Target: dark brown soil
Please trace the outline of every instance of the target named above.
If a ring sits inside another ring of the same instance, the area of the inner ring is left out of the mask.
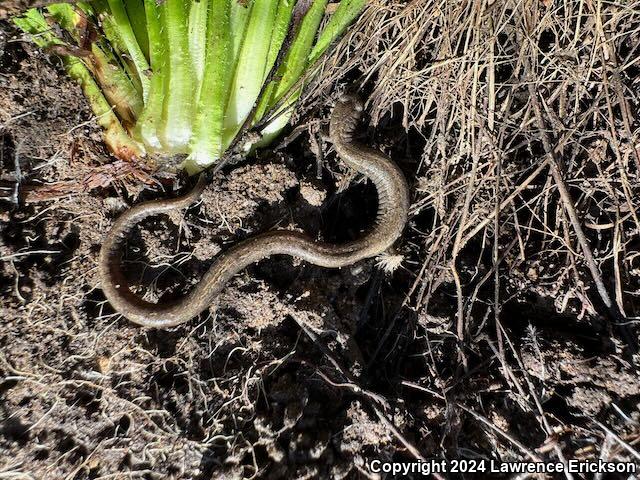
[[[426,241],[433,219],[431,208],[416,207],[406,234],[393,253],[404,261],[394,273],[386,273],[375,258],[341,270],[325,270],[284,257],[266,260],[235,277],[208,312],[188,324],[164,332],[137,327],[114,313],[103,297],[96,273],[96,257],[105,234],[119,212],[143,200],[175,195],[186,183],[169,175],[157,176],[113,160],[102,145],[99,132],[78,87],[65,78],[57,61],[13,38],[14,30],[0,23],[0,156],[3,182],[20,180],[23,202],[2,204],[0,227],[0,478],[73,479],[371,478],[366,464],[372,460],[408,460],[416,457],[521,459],[532,453],[542,458],[598,458],[605,443],[609,459],[629,459],[628,448],[638,443],[640,383],[624,344],[599,305],[586,311],[579,295],[552,256],[522,259],[510,237],[503,241],[501,340],[513,345],[498,345],[492,316],[485,307],[494,297],[483,277],[492,278],[491,257],[477,259],[486,239],[472,239],[458,256],[468,313],[465,344],[455,338],[458,311],[456,280]],[[357,237],[375,219],[376,197],[370,185],[354,182],[342,193],[336,189],[348,175],[326,145],[328,163],[321,178],[316,178],[316,158],[302,137],[281,150],[227,169],[215,178],[200,202],[183,214],[147,220],[128,243],[125,254],[128,277],[147,300],[162,301],[180,296],[200,279],[217,253],[240,239],[273,227],[301,229],[323,240],[339,242]],[[389,147],[413,186],[415,206],[432,193],[437,177],[417,178],[410,153],[423,145],[423,135],[408,134],[386,119],[370,143]],[[440,275],[430,278],[425,301],[407,302],[426,262]],[[610,428],[609,436],[597,424]]]

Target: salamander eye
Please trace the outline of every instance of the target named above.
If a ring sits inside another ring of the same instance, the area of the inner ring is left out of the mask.
[[[353,93],[343,93],[338,100],[341,103],[345,104],[349,103],[353,104],[353,107],[359,111],[362,111],[362,102],[357,94]]]

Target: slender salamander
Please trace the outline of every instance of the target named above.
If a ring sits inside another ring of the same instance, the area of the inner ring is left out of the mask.
[[[121,247],[131,229],[144,218],[188,206],[198,199],[206,186],[202,175],[196,186],[187,194],[177,198],[152,201],[140,204],[123,213],[115,222],[102,245],[99,257],[99,271],[103,292],[113,308],[131,321],[143,326],[159,328],[171,327],[190,320],[209,307],[218,294],[232,277],[249,265],[273,255],[289,255],[322,267],[337,268],[348,266],[360,260],[378,255],[387,249],[399,238],[407,221],[409,205],[408,185],[400,169],[386,156],[376,150],[361,144],[354,139],[354,132],[363,111],[363,103],[354,95],[345,95],[337,102],[330,119],[330,137],[340,158],[350,167],[369,178],[377,189],[379,206],[376,221],[373,227],[364,237],[346,244],[336,245],[317,242],[302,233],[280,230],[270,231],[240,242],[218,256],[200,282],[184,297],[171,302],[153,303],[145,301],[131,291],[121,267]]]

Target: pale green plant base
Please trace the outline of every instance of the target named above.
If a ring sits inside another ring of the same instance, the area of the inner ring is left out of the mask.
[[[366,0],[343,0],[325,23],[327,0],[300,1],[297,5],[294,0],[251,0],[241,3],[235,0],[96,0],[75,5],[58,4],[42,9],[33,9],[14,19],[17,26],[31,35],[35,43],[44,48],[69,47],[62,55],[67,72],[80,83],[105,133],[105,141],[114,153],[121,158],[141,158],[147,155],[185,155],[182,167],[192,174],[212,166],[222,158],[245,126],[251,127],[272,118],[259,132],[262,138],[255,144],[238,146],[245,151],[268,144],[288,123],[294,105],[317,62],[362,10]]]

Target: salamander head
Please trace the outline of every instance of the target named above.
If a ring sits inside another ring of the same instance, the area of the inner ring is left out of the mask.
[[[358,112],[362,112],[364,109],[364,104],[360,96],[354,93],[344,93],[338,100],[339,103],[344,104],[350,104],[351,108],[355,109]]]
[[[330,134],[332,138],[339,138],[346,142],[351,141],[354,132],[364,109],[364,104],[359,96],[355,94],[348,93],[341,96],[337,101],[332,114],[330,124]]]

